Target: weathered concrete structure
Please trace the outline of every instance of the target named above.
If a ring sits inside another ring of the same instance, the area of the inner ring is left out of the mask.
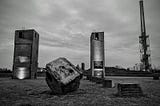
[[[33,29],[30,29],[26,30],[16,30],[15,33],[14,51],[13,66],[13,76],[11,76],[15,79],[32,79],[36,78],[37,69],[38,65],[38,55],[39,39],[39,34]]]
[[[139,84],[131,83],[118,83],[117,88],[117,92],[118,90],[117,95],[118,96],[125,96],[132,97],[135,96],[133,97],[142,96],[144,95],[142,90]]]
[[[81,68],[84,72],[85,68],[85,63],[81,63]]]
[[[104,32],[94,32],[91,34],[90,41],[90,68],[91,70],[90,75],[94,76],[95,77],[104,78],[105,74],[105,62],[104,47]]]
[[[70,62],[65,58],[60,57],[60,58],[57,59],[52,61],[47,64],[46,65],[46,81],[49,87],[52,91],[53,94],[65,94],[69,92],[77,90],[79,88],[81,77],[82,79],[82,74],[81,70],[78,70],[80,69],[76,67]]]

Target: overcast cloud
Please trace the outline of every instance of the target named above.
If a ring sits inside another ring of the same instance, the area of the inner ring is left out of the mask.
[[[128,67],[132,66],[140,61],[139,57],[140,57],[138,40],[140,33],[139,3],[139,0],[0,0],[0,67],[12,68],[13,60],[14,37],[14,33],[16,29],[22,29],[22,27],[29,29],[34,28],[40,35],[39,58],[39,66],[44,67],[46,63],[50,62],[50,61],[59,57],[65,57],[75,64],[80,64],[81,62],[85,62],[88,68],[89,64],[89,48],[89,44],[91,32],[96,31],[104,31],[105,35],[105,58],[107,66],[112,66],[119,65],[124,67]],[[145,5],[145,11],[147,34],[151,35],[150,36],[151,50],[152,60],[152,64],[155,64],[156,66],[160,65],[160,25],[160,14],[159,10],[160,0],[145,0],[144,7]]]

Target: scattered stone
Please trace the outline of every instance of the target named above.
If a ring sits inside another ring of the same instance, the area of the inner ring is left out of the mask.
[[[51,62],[46,65],[46,81],[49,87],[55,95],[56,94],[63,94],[73,91],[77,90],[79,88],[81,77],[82,79],[82,74],[81,70],[78,69],[71,63],[65,58],[59,58]]]

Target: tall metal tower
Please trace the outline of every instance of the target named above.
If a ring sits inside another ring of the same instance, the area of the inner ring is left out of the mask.
[[[142,65],[142,69],[140,70],[146,71],[150,71],[151,69],[151,63],[150,59],[151,61],[150,53],[151,55],[150,51],[149,36],[150,35],[146,35],[145,19],[144,12],[143,0],[141,0],[139,1],[140,7],[140,14],[141,28],[141,36],[139,36],[140,50],[140,54],[141,58],[140,56],[141,60],[140,58]]]

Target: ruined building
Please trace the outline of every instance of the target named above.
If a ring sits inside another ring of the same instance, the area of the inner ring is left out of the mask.
[[[95,77],[98,77],[103,78],[105,75],[104,76],[105,72],[104,74],[105,68],[104,69],[105,65],[105,57],[104,53],[105,55],[104,50],[104,32],[94,32],[91,34],[90,41],[90,60],[91,58],[90,63],[90,67],[91,71],[90,74]]]
[[[15,79],[35,79],[36,77],[37,70],[38,64],[38,55],[39,39],[39,34],[33,29],[30,29],[26,30],[16,30],[15,33],[14,50],[13,67],[13,76],[11,76]]]

